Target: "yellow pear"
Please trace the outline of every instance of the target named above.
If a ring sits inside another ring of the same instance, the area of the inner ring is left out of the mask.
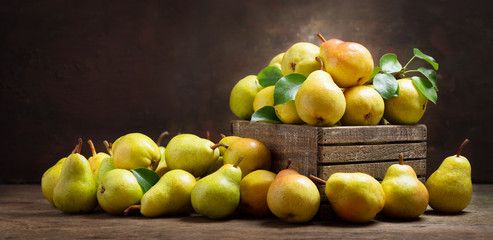
[[[270,211],[267,204],[267,193],[271,183],[275,180],[276,174],[270,171],[266,170],[256,170],[246,175],[240,182],[240,203],[239,207],[240,211],[251,214],[257,216],[266,216],[270,214]]]
[[[42,175],[41,184],[42,192],[45,198],[50,202],[52,206],[55,206],[53,200],[53,191],[58,181],[63,164],[65,162],[66,158],[67,157],[60,159],[57,163],[45,171],[46,172]]]
[[[240,138],[232,143],[227,149],[224,154],[224,158],[223,160],[224,164],[233,164],[243,155],[243,159],[238,165],[242,172],[242,177],[255,170],[262,169],[266,170],[270,169],[271,165],[271,153],[269,149],[265,144],[260,141],[256,139],[250,138]]]
[[[97,198],[99,204],[104,211],[111,214],[118,215],[123,214],[125,209],[132,205],[139,203],[141,198],[144,194],[142,188],[134,175],[131,171],[124,169],[114,169],[105,173],[98,185]]]
[[[322,126],[331,126],[338,122],[344,114],[346,106],[346,102],[342,91],[334,82],[330,74],[322,70],[318,70],[311,73],[303,83],[295,96],[295,104],[299,117],[305,122],[311,125]]]
[[[254,113],[253,104],[256,95],[263,87],[258,83],[257,76],[253,75],[249,75],[242,79],[236,83],[231,92],[229,101],[230,109],[234,115],[241,119],[250,119],[252,114]]]
[[[257,93],[254,99],[253,104],[253,110],[256,111],[265,106],[274,106],[274,90],[275,86],[269,86],[265,88],[264,88]]]
[[[427,106],[428,100],[414,85],[411,79],[398,79],[397,82],[399,86],[399,95],[392,97],[388,99],[384,100],[385,104],[384,118],[388,121],[393,124],[416,124],[422,117],[425,111]]]
[[[112,154],[114,162],[116,168],[127,169],[147,168],[148,169],[155,170],[161,158],[161,153],[158,146],[152,139],[145,135],[141,133],[131,133],[123,136],[119,138],[113,143],[112,148]]]
[[[312,72],[316,70],[321,69],[320,63],[316,58],[319,54],[319,47],[311,43],[305,42],[298,42],[291,46],[285,53],[282,59],[281,66],[281,70],[283,75],[287,75],[291,73],[299,73],[308,76]]]
[[[331,75],[337,85],[342,88],[361,85],[368,81],[369,78],[373,71],[374,65],[373,59],[368,49],[359,43],[351,42],[345,42],[338,39],[331,39],[327,41],[319,34],[318,36],[322,39],[323,42],[320,47],[320,57],[323,62],[325,72],[326,71]]]
[[[385,106],[383,98],[380,95],[374,88],[367,86],[354,86],[344,90],[344,95],[346,103],[346,109],[344,114],[341,120],[341,125],[377,125],[380,121],[384,113],[384,108]]]
[[[280,53],[275,56],[270,62],[268,66],[273,66],[278,68],[281,69],[281,65],[282,59],[285,53],[283,52],[284,53]]]
[[[103,152],[96,153],[96,151],[93,142],[89,138],[88,143],[91,149],[92,155],[92,156],[88,158],[88,161],[91,167],[91,170],[94,177],[97,178],[97,172],[101,164],[102,160],[108,157],[110,157],[111,156]]]
[[[301,124],[305,123],[303,121],[298,114],[294,100],[290,100],[292,101],[285,102],[285,103],[274,106],[275,112],[280,121],[286,124]]]

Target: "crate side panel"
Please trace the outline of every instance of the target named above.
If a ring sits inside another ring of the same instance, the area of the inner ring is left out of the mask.
[[[342,144],[367,143],[403,142],[423,141],[427,141],[427,129],[425,124],[418,124],[416,125],[388,125],[366,126],[352,126],[326,127],[320,128],[320,139],[319,143],[323,145]]]

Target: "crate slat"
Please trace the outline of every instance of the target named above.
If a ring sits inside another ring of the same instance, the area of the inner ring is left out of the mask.
[[[396,142],[426,141],[427,137],[427,129],[425,124],[418,124],[416,125],[388,125],[366,126],[351,126],[329,127],[325,127],[319,128],[320,132],[320,138],[319,143],[323,145],[336,144],[346,144],[369,143]]]

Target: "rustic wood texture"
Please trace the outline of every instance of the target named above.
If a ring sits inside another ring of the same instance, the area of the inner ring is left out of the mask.
[[[399,161],[388,161],[384,162],[360,163],[349,164],[333,165],[325,165],[319,166],[319,177],[325,180],[329,178],[333,174],[339,172],[359,172],[366,173],[374,177],[379,179],[383,179],[388,168],[393,164],[397,164]],[[423,177],[426,173],[426,159],[420,159],[416,160],[408,160],[404,163],[412,167],[416,173],[418,177]]]
[[[231,128],[233,135],[244,137],[249,137],[257,139],[265,144],[271,150],[272,156],[272,171],[277,172],[285,168],[287,161],[291,161],[290,168],[296,169],[302,174],[307,175],[311,174],[318,175],[317,169],[318,147],[318,132],[317,128],[310,126],[280,124],[258,123],[251,123],[247,121],[236,120],[238,121],[232,121]]]
[[[416,125],[389,125],[367,126],[352,126],[326,127],[320,128],[320,139],[319,143],[323,145],[332,144],[344,144],[367,143],[398,142],[426,141],[427,137],[427,127],[423,124],[418,124]]]
[[[157,239],[277,239],[365,239],[369,238],[374,239],[491,239],[493,235],[493,185],[475,185],[470,205],[461,214],[446,215],[435,212],[429,208],[419,219],[407,221],[399,221],[380,215],[367,224],[353,224],[344,222],[336,217],[325,204],[320,211],[329,218],[325,220],[314,220],[305,224],[296,224],[286,223],[272,216],[262,218],[239,215],[223,220],[211,220],[196,214],[186,216],[147,218],[141,215],[123,216],[113,216],[96,209],[95,213],[76,215],[63,213],[51,206],[47,200],[43,198],[40,185],[0,185],[0,225],[1,239]]]
[[[320,156],[320,163],[349,163],[367,161],[371,161],[398,160],[400,153],[403,153],[404,159],[426,158],[427,148],[426,142],[418,142],[414,143],[402,143],[386,144],[364,145],[355,145],[333,146],[319,146]]]

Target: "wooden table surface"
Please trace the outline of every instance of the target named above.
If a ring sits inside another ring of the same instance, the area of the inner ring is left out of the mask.
[[[473,189],[473,197],[471,203],[461,214],[451,215],[443,215],[429,209],[417,220],[409,221],[396,221],[379,215],[371,222],[363,225],[346,223],[336,218],[326,221],[314,220],[305,224],[292,224],[283,222],[275,217],[259,218],[237,215],[225,220],[210,220],[197,214],[177,217],[146,218],[141,215],[123,216],[113,216],[96,209],[95,213],[76,215],[65,214],[50,205],[48,201],[42,195],[40,185],[0,185],[0,239],[58,239],[91,238],[128,239],[156,238],[167,239],[331,239],[347,238],[414,239],[493,239],[493,185],[482,185],[474,184]]]

